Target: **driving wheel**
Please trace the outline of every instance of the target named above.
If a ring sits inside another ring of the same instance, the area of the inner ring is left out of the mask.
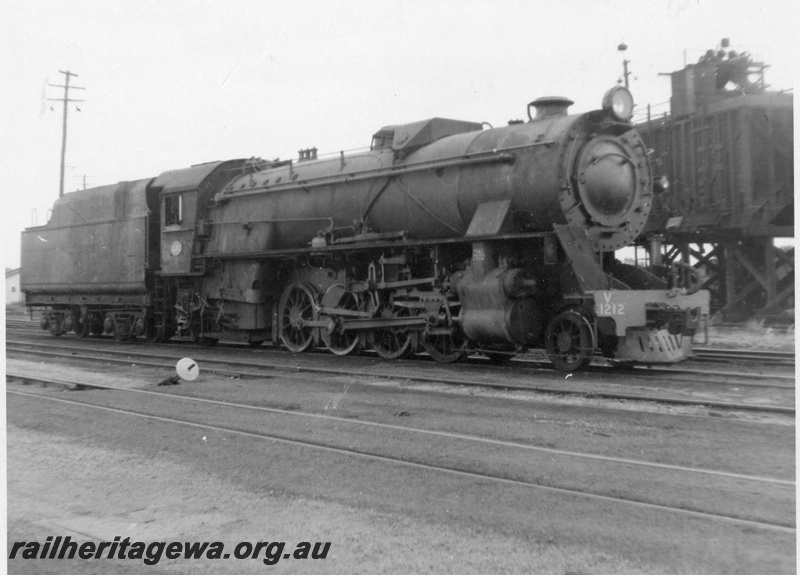
[[[281,341],[291,352],[298,353],[304,351],[311,345],[313,338],[313,326],[308,326],[307,322],[316,320],[316,312],[314,304],[314,295],[310,288],[301,283],[293,283],[284,290],[279,303],[278,326]]]
[[[370,330],[367,335],[368,344],[384,359],[400,359],[409,353],[411,345],[411,335],[406,326],[393,327],[389,326]],[[407,317],[411,314],[407,308],[394,308],[393,304],[381,302],[374,316],[377,318],[388,319],[400,317]],[[369,308],[373,307],[371,302]]]
[[[347,316],[324,316],[319,319],[329,320],[329,328],[321,328],[321,339],[328,349],[333,353],[341,356],[349,354],[355,351],[358,345],[359,337],[357,330],[342,330],[342,322]],[[334,308],[349,311],[360,311],[360,302],[358,297],[355,293],[347,292],[342,284],[334,284],[327,289],[322,298],[322,306],[326,308]]]

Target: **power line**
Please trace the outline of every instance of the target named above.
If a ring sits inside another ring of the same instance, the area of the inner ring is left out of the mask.
[[[62,140],[62,145],[60,169],[60,180],[59,197],[62,197],[64,192],[64,179],[65,157],[67,130],[68,102],[83,102],[83,100],[69,99],[69,88],[83,90],[86,88],[75,86],[70,86],[70,76],[78,77],[69,71],[58,71],[65,75],[65,85],[56,85],[50,84],[50,86],[64,88],[64,94],[63,98],[55,99],[47,99],[50,101],[63,101],[63,117]]]

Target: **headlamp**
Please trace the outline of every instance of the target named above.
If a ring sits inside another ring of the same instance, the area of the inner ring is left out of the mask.
[[[632,94],[627,88],[618,85],[613,87],[605,93],[602,103],[602,109],[616,120],[622,122],[629,122],[632,117],[634,104]]]

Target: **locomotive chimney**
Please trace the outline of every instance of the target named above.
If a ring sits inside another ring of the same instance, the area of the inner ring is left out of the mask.
[[[566,115],[568,107],[575,103],[568,98],[555,96],[549,96],[547,97],[541,97],[528,104],[530,118],[530,107],[533,106],[536,110],[536,115],[530,119],[534,120],[540,120],[551,116]]]

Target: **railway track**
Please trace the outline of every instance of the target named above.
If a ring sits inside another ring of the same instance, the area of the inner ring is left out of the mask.
[[[794,352],[789,352],[766,350],[748,350],[726,349],[698,348],[694,350],[698,356],[691,361],[697,361],[731,363],[755,363],[763,365],[776,365],[795,366],[795,356]]]
[[[536,384],[516,373],[508,373],[516,368],[488,366],[490,375],[448,371],[448,375],[441,373],[416,373],[412,370],[396,371],[396,362],[365,366],[344,365],[343,360],[337,358],[337,367],[295,363],[288,364],[284,361],[271,361],[259,353],[257,359],[230,357],[213,357],[205,347],[202,358],[195,356],[204,365],[203,369],[228,377],[248,377],[261,378],[274,376],[307,378],[313,374],[390,379],[400,379],[419,383],[446,384],[455,386],[522,391],[597,399],[655,402],[661,404],[687,406],[701,406],[709,408],[794,415],[794,377],[788,376],[753,374],[754,382],[744,378],[734,384],[740,387],[773,388],[784,391],[791,397],[792,405],[772,405],[761,402],[750,403],[716,400],[709,398],[688,398],[664,393],[654,394],[634,392],[613,391],[596,386],[583,387],[566,383],[559,378],[556,383]],[[132,345],[119,349],[106,348],[101,350],[94,346],[83,346],[77,343],[61,344],[8,340],[6,346],[7,352],[38,355],[56,359],[85,360],[107,363],[111,362],[172,369],[176,357],[169,346],[161,345],[155,350],[139,351]],[[643,379],[656,379],[651,370],[641,370]],[[186,346],[176,345],[171,348],[185,354]],[[734,374],[722,374],[730,385]],[[677,380],[671,385],[684,385],[685,381]],[[279,357],[285,360],[288,356],[282,353]],[[504,373],[502,378],[497,377],[497,373]]]
[[[698,363],[710,363],[755,364],[769,366],[780,366],[795,367],[795,353],[791,352],[768,350],[750,350],[696,347],[694,351],[697,356],[689,360],[689,364]],[[23,333],[33,331],[41,331],[37,322],[28,320],[6,320],[7,330]],[[542,354],[536,352],[516,355],[511,361],[515,363],[528,362],[540,362],[549,368],[549,364]],[[672,371],[680,370],[689,373],[695,373],[690,369],[673,368]]]
[[[794,514],[783,512],[787,507],[779,502],[793,497],[796,482],[785,479],[602,455],[544,447],[513,441],[399,425],[349,419],[344,417],[220,401],[202,397],[189,397],[168,392],[127,388],[76,381],[60,380],[13,372],[6,375],[12,385],[20,383],[81,387],[104,392],[55,397],[14,387],[7,387],[8,396],[68,406],[72,408],[109,412],[130,417],[264,440],[351,457],[535,490],[710,521],[732,524],[745,528],[795,534]],[[620,468],[645,478],[625,489],[614,483],[586,481],[574,475],[573,468],[583,470],[589,477],[619,474]],[[488,465],[471,457],[478,445],[490,448],[500,464]],[[648,488],[652,481],[668,481],[672,495]],[[541,464],[566,469],[555,473],[557,479],[549,480],[550,475],[540,473]],[[124,396],[137,398],[123,406],[117,405]],[[428,449],[420,451],[413,448],[423,439]],[[308,437],[309,421],[314,421],[315,435]],[[729,503],[739,507],[738,511],[728,508]],[[676,503],[669,499],[677,492]],[[762,498],[770,503],[759,504]]]
[[[698,363],[727,363],[740,364],[742,363],[794,367],[795,363],[795,356],[794,352],[766,350],[750,350],[698,347],[694,349],[696,356],[689,360],[689,364]],[[6,320],[6,329],[14,333],[20,333],[41,332],[37,322],[28,320]],[[550,368],[549,364],[542,354],[533,352],[514,356],[513,362],[540,362],[546,367]],[[671,368],[670,372],[682,371],[688,373],[695,373],[692,369]],[[242,346],[233,344],[234,348]],[[220,344],[222,348],[227,344]],[[113,339],[103,337],[102,339]]]

